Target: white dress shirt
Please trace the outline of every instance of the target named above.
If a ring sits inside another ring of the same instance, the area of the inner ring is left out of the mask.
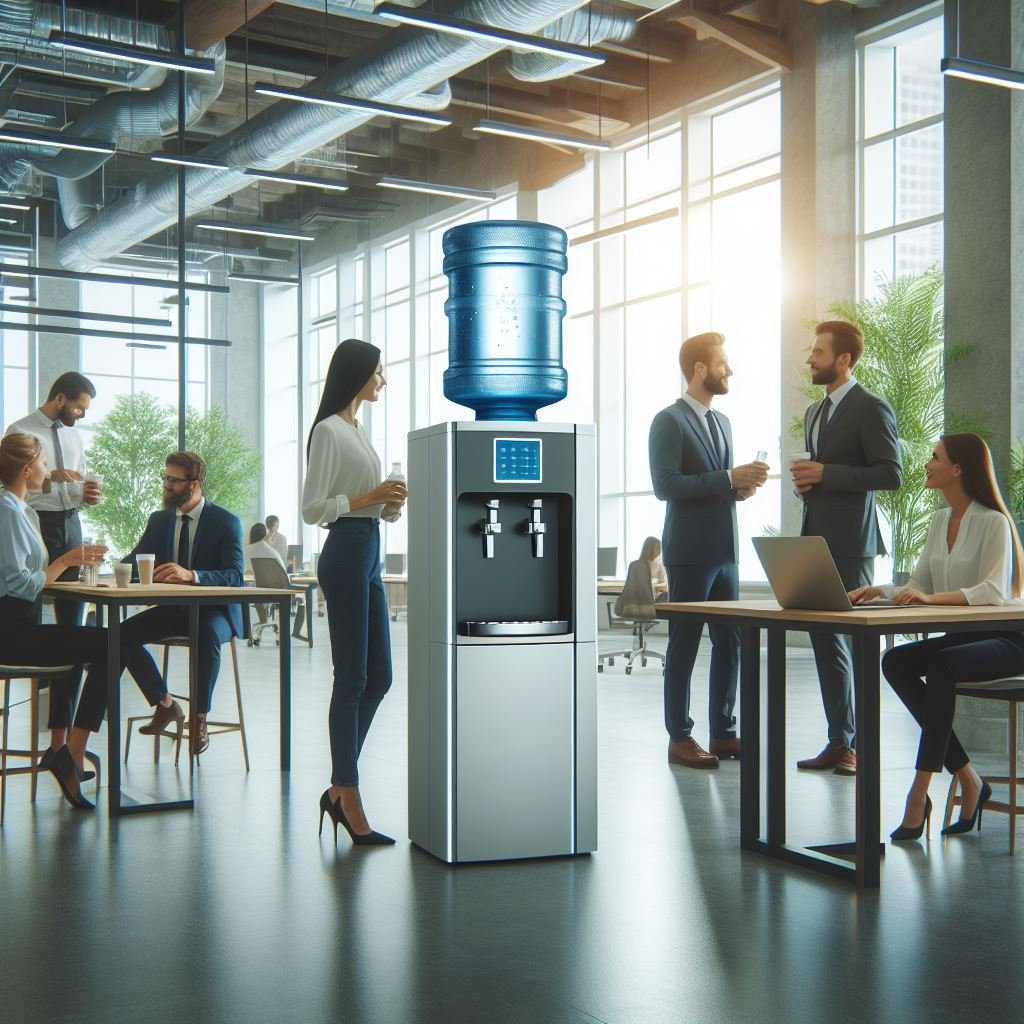
[[[280,559],[283,565],[287,563],[288,547],[286,536],[278,531],[272,537],[268,536],[265,542],[273,549]]]
[[[53,423],[59,423],[58,432],[64,468],[83,474],[86,470],[84,444],[81,432],[49,418],[39,409],[8,427],[6,434],[23,433],[38,438],[42,445],[48,467],[52,471],[58,467],[54,445]],[[29,493],[28,504],[37,511],[60,511],[81,507],[84,496],[84,488],[82,483],[53,482],[49,494]]]
[[[690,406],[700,419],[706,435],[709,440],[712,450],[715,450],[715,440],[711,433],[709,424],[707,420],[707,414],[710,410],[710,406],[706,406],[698,400],[684,391],[680,397]],[[732,469],[727,469],[730,485],[732,485],[733,479],[733,474]],[[722,444],[724,448],[726,444],[724,431],[720,426],[719,428],[722,434]],[[732,453],[726,452],[727,457]]]
[[[337,415],[332,415],[318,423],[313,431],[303,493],[303,520],[310,524],[329,524],[342,517],[380,518],[384,505],[378,504],[354,511],[350,511],[350,498],[373,491],[382,481],[381,463],[361,424],[352,425]]]
[[[932,594],[960,590],[965,596],[969,605],[1001,605],[1011,602],[1012,556],[1010,525],[1004,514],[972,501],[962,518],[952,551],[948,550],[947,535],[952,510],[947,507],[936,512],[931,522],[926,542],[907,586],[926,594]],[[896,588],[885,588],[890,595]]]

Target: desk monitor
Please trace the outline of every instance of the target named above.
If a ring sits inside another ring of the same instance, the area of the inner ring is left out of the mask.
[[[389,575],[403,575],[405,572],[405,553],[385,553],[384,568],[385,573]]]
[[[617,570],[617,547],[599,547],[597,550],[597,574],[598,578],[614,578]]]
[[[287,547],[287,553],[286,564],[293,566],[297,569],[301,567],[303,554],[302,553],[302,545],[296,544],[289,544]]]
[[[819,536],[800,537],[753,537],[753,545],[764,568],[774,595],[780,606],[785,609],[821,611],[850,611],[854,609],[825,540]],[[857,606],[858,611],[869,608],[892,606],[894,601],[874,600]]]

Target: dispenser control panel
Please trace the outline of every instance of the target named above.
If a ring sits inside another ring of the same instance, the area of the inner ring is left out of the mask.
[[[542,483],[542,440],[538,438],[508,438],[494,437],[493,479],[495,483]]]

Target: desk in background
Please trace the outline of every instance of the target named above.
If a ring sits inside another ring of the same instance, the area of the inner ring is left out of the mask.
[[[655,606],[659,618],[690,618],[735,625],[741,628],[741,769],[740,840],[741,848],[853,882],[860,888],[880,887],[881,842],[880,825],[880,741],[879,737],[880,637],[893,633],[951,633],[1020,628],[1022,609],[1003,606],[914,606],[834,612],[785,610],[770,600],[742,600],[733,602],[660,603]],[[786,843],[786,630],[851,634],[853,638],[857,746],[856,841],[799,848]],[[762,837],[760,630],[767,632],[765,751],[766,779],[764,798],[767,834]],[[842,857],[853,854],[853,865]]]
[[[53,583],[43,588],[44,596],[75,599],[96,605],[97,625],[107,625],[108,685],[108,807],[111,816],[134,812],[195,807],[191,776],[194,761],[190,756],[190,797],[184,800],[161,802],[143,802],[129,797],[130,803],[122,803],[120,741],[121,609],[130,605],[174,605],[187,607],[189,623],[189,692],[192,736],[196,735],[196,683],[198,671],[198,635],[199,607],[229,604],[277,603],[282,623],[288,623],[294,594],[291,590],[249,587],[212,587],[177,584],[131,585],[125,588],[106,585],[91,587],[76,583]],[[279,648],[280,715],[280,770],[290,769],[290,701],[291,677],[290,644],[282,642]]]

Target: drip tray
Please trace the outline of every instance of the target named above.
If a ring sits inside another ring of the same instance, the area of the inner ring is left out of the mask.
[[[462,621],[459,626],[459,633],[464,636],[479,637],[512,637],[561,635],[570,633],[568,620],[513,620],[509,621]]]

